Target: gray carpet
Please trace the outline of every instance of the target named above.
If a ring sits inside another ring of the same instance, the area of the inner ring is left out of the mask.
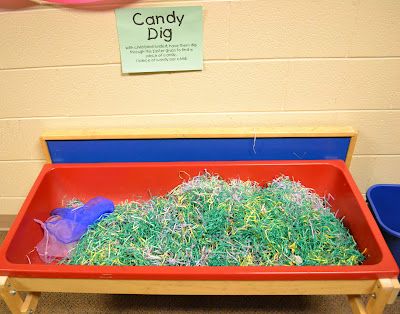
[[[77,313],[190,313],[310,313],[332,314],[351,313],[346,297],[338,296],[170,296],[126,295],[80,294],[52,293],[42,293],[36,313],[54,313],[61,314],[66,313],[70,314]],[[400,297],[394,304],[386,308],[385,313],[400,313]],[[10,313],[2,300],[0,300],[0,313]],[[5,232],[0,232],[0,241],[4,240]]]

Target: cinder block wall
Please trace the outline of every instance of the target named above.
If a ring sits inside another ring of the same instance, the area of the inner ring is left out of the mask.
[[[146,1],[135,2],[127,6],[157,6],[202,5],[204,9],[204,39],[205,69],[201,72],[121,76],[120,62],[114,12],[111,8],[97,6],[90,10],[43,6],[35,6],[20,10],[0,11],[0,227],[6,227],[19,208],[44,161],[38,139],[43,131],[53,129],[139,127],[286,126],[321,126],[349,125],[359,130],[359,138],[351,170],[362,192],[372,184],[380,182],[400,182],[400,0],[272,0]]]

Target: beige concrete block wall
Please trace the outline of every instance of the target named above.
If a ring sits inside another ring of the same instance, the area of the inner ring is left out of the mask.
[[[36,6],[14,11],[0,10],[0,225],[5,228],[8,220],[3,218],[15,215],[44,161],[38,140],[43,131],[52,129],[164,127],[315,126],[338,126],[349,125],[359,130],[359,138],[351,170],[362,192],[370,185],[381,182],[400,182],[400,1],[394,0],[271,0],[147,1],[141,0],[129,6],[157,6],[202,5],[204,9],[204,43],[205,71],[197,72],[121,76],[118,43],[113,10],[107,7],[76,9],[45,6]]]

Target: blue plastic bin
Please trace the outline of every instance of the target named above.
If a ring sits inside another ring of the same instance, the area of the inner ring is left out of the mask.
[[[378,184],[370,187],[367,192],[367,200],[384,237],[391,252],[400,268],[400,184]]]

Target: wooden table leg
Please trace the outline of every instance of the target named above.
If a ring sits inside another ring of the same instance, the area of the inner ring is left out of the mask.
[[[34,312],[36,308],[40,297],[40,293],[38,292],[32,292],[27,294],[21,308],[20,312],[26,314],[24,313],[30,314],[34,313]]]
[[[19,292],[14,289],[11,283],[8,279],[8,277],[2,276],[0,278],[0,296],[2,297],[12,314],[33,314],[37,306],[40,295],[40,293],[34,292],[29,292],[23,300]]]
[[[365,314],[367,313],[365,307],[360,295],[349,295],[348,298],[352,312],[354,314]]]
[[[399,292],[400,287],[397,279],[379,279],[374,289],[373,293],[370,297],[366,307],[366,312],[369,314],[379,314],[383,313],[386,304],[392,304],[395,300]]]
[[[8,277],[0,277],[0,294],[4,301],[8,307],[12,314],[20,314],[20,310],[23,303],[23,301],[19,293],[15,290],[12,287],[8,280]]]

